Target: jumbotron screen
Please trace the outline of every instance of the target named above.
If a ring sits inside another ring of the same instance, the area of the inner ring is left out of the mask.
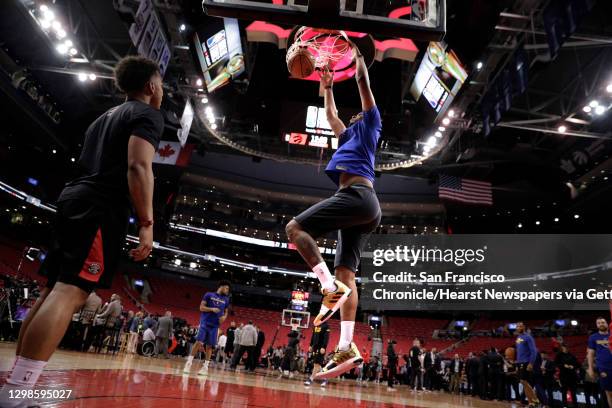
[[[298,290],[296,290],[291,292],[291,309],[301,311],[308,309],[308,304],[309,294],[310,293]]]

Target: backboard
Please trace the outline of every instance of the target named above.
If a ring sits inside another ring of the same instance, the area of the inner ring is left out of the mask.
[[[427,41],[440,41],[445,34],[446,22],[445,0],[203,0],[203,9],[209,16],[230,17],[252,21],[257,20],[290,26],[298,25],[311,27],[367,33],[377,36],[385,36]]]
[[[299,311],[288,309],[284,309],[282,314],[281,323],[282,326],[292,327],[293,330],[296,327],[302,329],[306,329],[309,327],[310,319],[310,313],[306,311]]]

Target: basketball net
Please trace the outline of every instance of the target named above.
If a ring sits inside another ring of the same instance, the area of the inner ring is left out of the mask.
[[[294,42],[287,51],[288,60],[297,48],[302,48],[307,49],[312,55],[315,61],[315,68],[322,69],[329,66],[332,70],[336,62],[340,61],[347,53],[351,51],[351,46],[348,37],[344,31],[331,30],[311,28],[303,26],[296,31]]]

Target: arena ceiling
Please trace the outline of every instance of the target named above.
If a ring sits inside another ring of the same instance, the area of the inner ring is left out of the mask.
[[[603,175],[610,172],[610,133],[612,114],[594,118],[581,110],[612,81],[612,31],[605,18],[612,14],[612,4],[600,0],[580,24],[576,35],[568,40],[554,60],[546,59],[547,44],[539,18],[548,1],[509,0],[494,2],[482,0],[448,0],[447,40],[472,75],[457,99],[457,110],[467,124],[448,132],[448,140],[420,165],[409,167],[395,165],[419,153],[417,142],[431,131],[432,123],[421,116],[407,91],[421,56],[414,63],[391,60],[375,63],[371,70],[372,86],[384,116],[385,133],[379,163],[391,165],[384,172],[435,179],[440,172],[492,181],[500,198],[532,197],[552,201],[569,195],[568,182],[585,198],[593,191],[597,197],[609,196],[609,185]],[[3,60],[26,67],[63,112],[59,125],[43,119],[35,107],[18,98],[2,98],[2,108],[15,118],[15,133],[26,132],[29,137],[19,143],[27,143],[41,154],[57,148],[66,161],[78,153],[84,128],[95,116],[122,99],[109,80],[113,64],[123,55],[135,51],[129,36],[126,14],[119,11],[133,3],[129,1],[99,2],[80,0],[57,0],[54,5],[69,21],[71,31],[88,60],[88,64],[70,64],[60,57],[24,9],[25,0],[9,0],[0,5],[3,22],[1,30]],[[246,60],[251,63],[247,79],[209,96],[220,119],[218,132],[213,132],[199,119],[192,128],[191,141],[199,145],[199,155],[209,151],[257,156],[263,153],[298,162],[316,163],[326,160],[329,151],[289,149],[280,136],[285,106],[292,104],[322,104],[313,85],[288,79],[283,51],[265,44],[246,44]],[[156,1],[173,45],[173,58],[166,78],[167,88],[166,109],[179,115],[186,99],[198,94],[193,80],[201,70],[189,45],[189,32],[208,21],[197,1]],[[490,85],[518,45],[522,44],[530,55],[529,85],[526,93],[515,99],[512,107],[488,136],[483,136],[479,104]],[[336,88],[338,105],[350,113],[360,109],[355,85],[348,83]],[[98,74],[98,81],[83,83],[75,80],[75,75],[85,69]],[[565,134],[558,132],[559,123],[565,122],[569,128]],[[598,156],[591,160],[590,153],[596,147]],[[187,24],[186,33],[179,30],[180,24]],[[484,64],[480,70],[475,69],[479,61]],[[416,42],[423,51],[426,44]]]

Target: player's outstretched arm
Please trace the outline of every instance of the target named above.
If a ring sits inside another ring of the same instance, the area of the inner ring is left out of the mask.
[[[339,119],[333,93],[333,74],[326,70],[321,76],[321,85],[324,89],[325,112],[329,124],[336,137],[339,137],[344,132],[346,128],[343,122]]]
[[[355,59],[356,67],[356,71],[355,78],[358,86],[362,107],[362,111],[368,111],[376,105],[374,97],[371,90],[370,85],[368,70],[363,57],[356,45],[351,43],[352,47],[353,57]]]

